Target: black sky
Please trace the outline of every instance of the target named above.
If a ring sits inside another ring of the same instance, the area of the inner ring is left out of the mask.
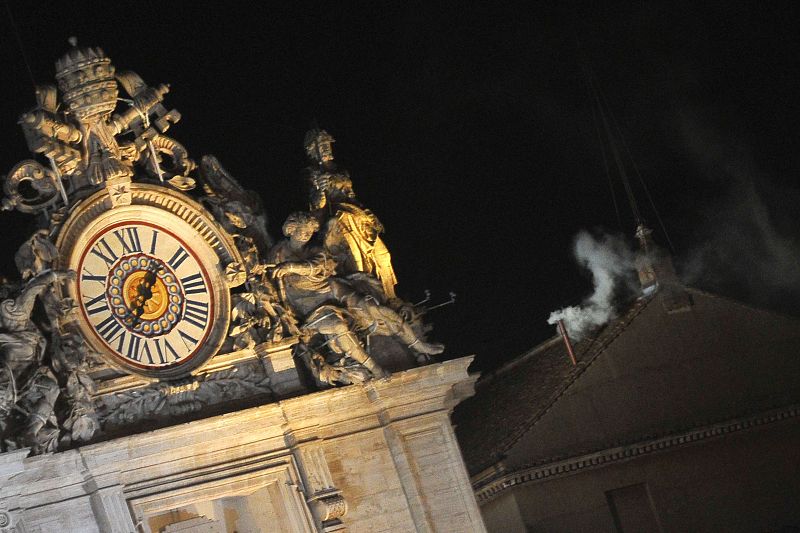
[[[457,304],[431,312],[435,338],[446,343],[451,357],[477,352],[481,369],[520,353],[554,333],[546,321],[550,310],[578,303],[591,292],[590,279],[571,259],[572,238],[581,228],[632,234],[634,224],[618,181],[613,184],[622,211],[620,228],[604,168],[582,65],[591,68],[608,100],[675,247],[677,266],[691,284],[789,314],[800,312],[800,270],[797,265],[800,186],[798,18],[790,3],[697,6],[697,2],[638,3],[623,7],[614,2],[588,9],[565,3],[537,4],[527,12],[494,3],[440,7],[431,2],[376,2],[281,6],[236,3],[126,2],[49,3],[9,2],[36,83],[53,83],[53,63],[67,48],[67,36],[76,35],[81,45],[100,45],[120,70],[136,70],[149,84],[171,83],[167,104],[180,110],[184,119],[169,132],[187,147],[195,159],[212,152],[246,186],[262,193],[274,237],[287,213],[305,207],[302,138],[313,119],[335,136],[337,160],[351,172],[359,198],[381,217],[400,282],[399,294],[415,302],[428,287],[437,301],[457,292]],[[3,70],[0,162],[4,173],[28,154],[16,117],[35,103],[30,80],[5,9],[0,14]],[[4,214],[0,219],[11,251],[25,238],[24,217]],[[666,240],[641,187],[635,182],[644,216],[663,245]],[[13,275],[7,256],[4,271]]]

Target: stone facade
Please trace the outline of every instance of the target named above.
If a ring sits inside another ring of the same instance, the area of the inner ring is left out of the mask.
[[[72,532],[261,531],[301,532],[324,531],[485,531],[449,418],[450,410],[472,391],[473,378],[466,373],[471,357],[395,373],[390,379],[322,391],[253,408],[56,453],[29,457],[27,449],[0,455],[0,510],[11,523],[0,530],[30,533],[59,530]]]
[[[135,72],[117,70],[100,48],[82,47],[74,46],[55,63],[58,86],[37,86],[37,107],[19,118],[33,158],[19,162],[4,179],[2,208],[37,216],[37,229],[13,256],[22,280],[0,279],[0,532],[184,532],[483,531],[483,527],[449,417],[457,402],[472,394],[473,378],[467,372],[471,357],[434,364],[445,346],[427,339],[426,312],[443,304],[410,303],[397,297],[389,252],[379,236],[385,229],[373,212],[357,200],[349,174],[334,164],[331,134],[314,127],[304,139],[310,166],[305,170],[311,210],[291,212],[282,228],[285,239],[275,243],[267,231],[267,215],[256,194],[244,188],[209,154],[196,164],[182,145],[164,134],[181,116],[163,106],[167,85],[148,86]]]

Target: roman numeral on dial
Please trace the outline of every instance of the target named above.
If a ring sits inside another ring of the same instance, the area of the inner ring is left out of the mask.
[[[100,312],[109,310],[107,299],[105,294],[101,292],[101,294],[84,302],[84,306],[86,310],[89,315],[93,315]]]
[[[97,282],[104,285],[106,280],[106,276],[100,275],[94,275],[88,270],[84,267],[81,277],[81,281],[92,281]]]
[[[164,364],[168,362],[167,357],[168,354],[172,356],[174,361],[181,359],[174,347],[170,344],[168,339],[163,339],[163,348],[162,346],[161,339],[156,338],[154,340],[156,348],[160,363]]]
[[[209,304],[207,302],[203,302],[190,299],[186,299],[184,315],[183,319],[187,322],[199,328],[204,328],[208,317]]]
[[[111,268],[119,256],[114,251],[106,241],[105,237],[99,239],[95,246],[91,249],[91,253],[106,262],[107,268]]]
[[[205,287],[205,283],[200,272],[181,278],[181,283],[184,290],[184,294],[188,295],[207,292]]]
[[[182,330],[178,330],[182,340],[187,350],[191,350],[198,342],[198,340],[192,337],[183,331]]]
[[[119,241],[122,246],[122,254],[128,254],[137,252],[141,253],[142,249],[137,227],[130,227],[119,230],[114,230],[113,234]]]
[[[126,345],[126,334],[124,331],[120,336],[118,341],[117,350],[120,354],[133,361],[152,365],[157,363],[162,364],[179,360],[181,358],[177,351],[168,339],[157,338],[153,339],[149,339],[130,334],[127,338],[128,340]],[[158,356],[156,361],[154,356]]]
[[[109,315],[108,317],[95,326],[96,331],[107,341],[110,342],[122,328],[122,327],[113,315]]]
[[[142,341],[142,338],[135,335],[131,334],[126,356],[130,359],[141,361],[141,355],[140,349]]]
[[[156,246],[158,235],[159,232],[156,230],[152,230],[152,235],[150,247],[149,252],[151,254],[155,254],[156,250]]]
[[[176,271],[180,266],[189,256],[187,251],[181,247],[179,247],[168,262],[169,265]]]

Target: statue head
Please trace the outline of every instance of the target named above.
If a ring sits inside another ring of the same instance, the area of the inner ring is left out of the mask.
[[[321,165],[329,166],[334,160],[332,144],[336,141],[327,131],[315,128],[308,131],[305,136],[304,145],[307,155],[311,161]]]
[[[283,234],[297,241],[304,242],[308,242],[316,231],[319,229],[319,222],[314,216],[307,212],[293,212],[287,218],[283,225]]]
[[[90,121],[94,119],[108,117],[117,105],[118,87],[114,75],[115,69],[110,60],[100,48],[78,47],[74,46],[63,57],[55,62],[56,76],[66,112],[72,115],[81,122]]]

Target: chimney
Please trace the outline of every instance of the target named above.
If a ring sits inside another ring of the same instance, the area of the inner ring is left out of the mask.
[[[568,355],[573,366],[577,366],[577,362],[574,353],[573,347],[570,339],[563,319],[558,319],[557,324],[558,330],[564,342]]]

